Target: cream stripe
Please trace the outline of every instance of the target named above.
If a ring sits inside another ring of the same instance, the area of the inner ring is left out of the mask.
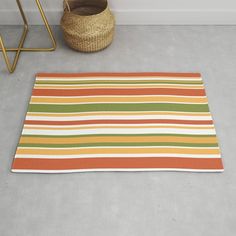
[[[45,89],[53,89],[57,88],[58,89],[64,89],[62,88],[69,89],[76,89],[83,88],[83,89],[87,88],[91,89],[96,88],[96,89],[101,88],[142,88],[151,88],[149,87],[156,88],[173,88],[182,89],[180,88],[189,89],[202,89],[205,87],[202,85],[189,85],[183,84],[185,85],[175,84],[171,84],[173,85],[167,84],[141,84],[131,85],[127,85],[115,84],[117,85],[112,84],[108,84],[90,85],[77,85],[73,84],[69,85],[61,84],[63,85],[55,84],[35,84],[35,86],[34,87],[38,89],[40,88]]]
[[[166,146],[123,146],[102,146],[84,147],[72,147],[62,148],[38,147],[20,147],[20,145],[17,149],[17,151],[24,150],[39,150],[39,151],[43,150],[61,151],[66,151],[68,150],[74,152],[72,151],[81,150],[106,149],[128,149],[132,150],[143,149],[147,150],[151,149],[160,150],[164,150],[171,151],[170,153],[174,150],[172,149],[179,150],[191,150],[189,151],[195,150],[199,151],[200,150],[219,150],[219,147],[186,147]]]
[[[152,104],[150,103],[156,104],[165,102],[167,104],[173,104],[173,102],[165,101],[155,102],[151,101],[141,102],[132,102],[126,101],[128,102],[83,102],[79,103],[80,105],[85,104],[123,104],[127,103],[132,104],[144,104],[148,103]],[[50,105],[67,105],[69,104],[74,105],[78,104],[77,102],[71,103],[52,103],[48,102],[45,104]],[[185,102],[175,102],[175,104],[209,104],[206,102],[207,103],[200,102],[202,103],[196,102],[189,102],[191,103]],[[40,102],[31,102],[31,104],[43,104]]]
[[[134,153],[136,154],[129,153],[128,155],[126,154],[90,154],[70,155],[69,157],[66,155],[60,155],[50,156],[50,158],[60,159],[75,158],[96,158],[102,157],[106,158],[119,157],[163,157],[180,157],[199,158],[221,158],[219,154],[195,154],[191,154],[165,153],[160,154],[158,153],[144,153],[146,154]],[[43,158],[48,159],[48,156],[46,155],[38,155],[20,154],[16,154],[15,158]]]
[[[128,153],[130,154],[92,154],[68,155],[61,155],[57,154],[56,156],[50,156],[50,158],[61,159],[74,158],[100,158],[105,157],[103,158],[122,157],[132,157],[136,158],[141,157],[177,157],[200,158],[220,158],[220,155],[218,154],[195,154],[197,155],[191,154],[181,154],[165,153],[161,154],[157,153],[153,154],[146,154],[148,153],[142,154],[138,153],[134,154]],[[39,155],[33,154],[35,155],[23,154],[16,154],[15,158],[43,158],[48,159],[49,157],[46,155]]]
[[[26,120],[34,120],[53,121],[74,121],[93,120],[135,120],[154,119],[166,119],[185,120],[212,120],[212,116],[182,116],[168,115],[162,114],[164,115],[128,115],[124,116],[120,115],[105,115],[95,116],[97,115],[91,116],[83,116],[73,117],[75,116],[67,117],[62,117],[54,116],[56,117],[48,116],[32,116],[28,115],[26,116]]]
[[[39,170],[19,169],[13,169],[10,171],[17,173],[47,173],[51,174],[56,173],[76,173],[95,172],[106,172],[110,171],[121,172],[130,172],[157,171],[161,172],[164,171],[169,171],[188,172],[197,172],[195,173],[202,172],[200,173],[210,172],[215,173],[224,171],[224,169],[192,169],[172,168],[127,168],[102,168],[98,168],[100,169],[94,168],[96,169],[75,169],[55,170]]]
[[[24,129],[51,130],[73,130],[92,129],[90,128],[98,129],[109,128],[114,129],[114,134],[116,131],[116,129],[125,128],[123,129],[128,129],[151,128],[155,129],[162,128],[167,128],[186,129],[195,129],[199,130],[204,129],[214,129],[214,125],[200,125],[192,126],[188,125],[168,124],[162,125],[164,124],[144,124],[140,125],[134,124],[126,124],[128,125],[122,124],[106,124],[108,125],[100,124],[89,125],[85,124],[87,125],[62,125],[64,126],[58,125],[24,125]]]
[[[132,112],[107,112],[103,111],[105,112],[86,112],[80,113],[82,112],[72,113],[52,113],[34,112],[28,112],[27,115],[34,116],[41,116],[60,117],[73,117],[71,116],[81,117],[91,115],[103,116],[104,115],[125,115],[123,116],[130,115],[178,115],[183,116],[181,115],[188,116],[194,116],[198,117],[199,116],[211,116],[210,112],[173,112],[157,111],[151,112],[153,111],[143,112],[136,111]]]
[[[78,130],[40,130],[32,129],[34,130],[27,129],[23,129],[23,133],[21,134],[28,135],[32,134],[35,135],[79,135],[100,134],[149,134],[154,134],[158,133],[169,134],[193,134],[204,135],[202,134],[211,135],[215,135],[215,129],[199,129],[197,130],[191,129],[161,128],[138,128],[133,129],[121,128],[114,130],[114,128],[104,128],[102,129],[87,129],[85,130],[81,129],[78,133]]]
[[[126,80],[130,81],[149,80],[158,81],[163,80],[167,80],[171,81],[175,80],[196,81],[200,81],[203,79],[200,77],[184,77],[164,76],[166,77],[160,76],[134,76],[130,77],[122,76],[113,76],[115,77],[109,76],[99,76],[93,75],[95,76],[85,77],[41,77],[36,77],[37,82],[38,81],[42,80],[53,81],[57,80],[60,81],[95,81],[99,80],[100,81],[105,80],[110,81],[108,80],[122,81],[126,81]]]
[[[84,99],[101,98],[120,98],[122,99],[123,97],[127,98],[127,95],[124,95],[120,94],[122,95],[110,95],[94,96],[90,95],[92,96],[32,96],[32,98],[37,98],[39,99],[43,98],[60,99]],[[157,95],[129,95],[128,98],[134,98],[138,97],[139,99],[142,98],[151,98],[149,97],[158,98],[180,98],[178,99],[182,98],[199,99],[204,99],[208,97],[204,96],[191,96],[173,95],[159,95],[155,94]]]

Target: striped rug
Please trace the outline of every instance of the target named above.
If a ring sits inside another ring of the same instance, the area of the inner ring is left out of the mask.
[[[12,172],[61,173],[91,171],[144,171],[163,170],[209,172],[223,172],[223,167],[213,121],[210,113],[203,83],[200,74],[196,73],[82,73],[80,74],[38,74],[36,79],[24,125],[12,167]]]

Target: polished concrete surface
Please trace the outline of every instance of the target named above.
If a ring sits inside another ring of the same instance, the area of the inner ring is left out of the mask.
[[[62,41],[60,32],[58,28],[54,28],[59,47],[55,53],[22,53],[16,72],[12,75],[8,74],[3,63],[3,59],[0,55],[0,216],[0,236],[7,236],[144,236],[181,236],[185,235],[198,236],[236,236],[236,99],[236,26],[133,26],[125,27],[117,27],[115,42],[105,50],[98,53],[90,54],[77,53],[67,48]],[[174,172],[108,173],[42,174],[18,174],[10,172],[13,157],[20,134],[36,73],[41,72],[96,72],[99,71],[121,72],[132,71],[200,72],[203,77],[222,152],[225,169],[225,173],[180,173]],[[41,27],[32,27],[26,44],[48,46],[47,35]],[[16,32],[11,28],[0,27],[0,31],[9,46],[16,45]]]

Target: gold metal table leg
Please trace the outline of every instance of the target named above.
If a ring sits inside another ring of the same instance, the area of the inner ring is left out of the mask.
[[[28,26],[26,18],[21,5],[20,2],[20,0],[16,0],[18,6],[24,23],[24,30],[21,37],[18,47],[15,51],[17,51],[16,52],[12,66],[11,64],[7,54],[7,49],[5,47],[2,37],[0,36],[0,48],[3,54],[4,59],[6,63],[8,70],[10,73],[14,72],[15,69],[20,56],[21,50],[23,46],[28,30]]]
[[[29,52],[41,52],[46,51],[44,52],[54,51],[56,48],[56,41],[54,37],[50,26],[43,10],[40,0],[35,0],[41,16],[45,25],[46,29],[49,34],[50,38],[52,42],[52,47],[48,48],[27,48],[23,47],[24,42],[27,35],[28,29],[28,23],[21,4],[20,0],[16,0],[18,6],[24,23],[24,30],[17,48],[6,48],[3,41],[2,37],[0,35],[0,51],[2,51],[4,59],[6,63],[9,73],[13,73],[16,67],[20,54],[22,51]],[[10,52],[16,52],[16,54],[12,66],[7,55],[8,50]]]

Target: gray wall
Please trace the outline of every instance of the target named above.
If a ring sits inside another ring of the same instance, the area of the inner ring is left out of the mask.
[[[236,24],[236,1],[234,0],[179,0],[174,1],[170,0],[109,0],[110,5],[117,17],[117,23],[120,24]],[[0,24],[16,24],[20,21],[16,13],[17,8],[15,0],[1,0],[0,19]],[[42,0],[42,3],[52,24],[59,24],[59,20],[61,15],[62,4],[62,0]],[[27,12],[29,18],[33,24],[40,24],[39,17],[35,12],[36,8],[34,0],[21,0]]]

